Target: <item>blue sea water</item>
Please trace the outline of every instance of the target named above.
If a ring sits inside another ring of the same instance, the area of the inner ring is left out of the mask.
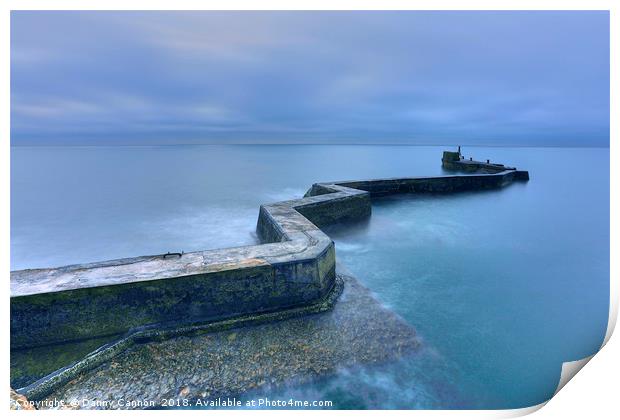
[[[396,362],[368,367],[353,367],[306,385],[292,385],[269,390],[268,398],[332,400],[335,408],[517,408],[539,403],[552,396],[559,379],[562,362],[584,358],[600,348],[607,325],[609,301],[609,149],[509,148],[467,147],[464,155],[510,164],[530,171],[531,181],[512,185],[502,190],[448,195],[402,195],[373,201],[373,215],[367,223],[329,227],[328,232],[336,242],[338,261],[376,294],[378,299],[415,326],[424,343],[420,352]],[[188,251],[256,243],[254,229],[260,203],[299,197],[316,181],[442,174],[440,159],[442,147],[378,146],[167,146],[159,147],[13,147],[11,153],[11,269],[34,268],[180,250]]]

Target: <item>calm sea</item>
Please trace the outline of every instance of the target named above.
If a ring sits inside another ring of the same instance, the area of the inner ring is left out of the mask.
[[[424,343],[422,352],[398,362],[369,368],[351,368],[309,385],[271,389],[269,398],[330,399],[337,408],[514,408],[536,404],[550,397],[557,386],[562,362],[584,358],[599,349],[607,326],[609,293],[609,149],[507,148],[467,147],[464,155],[510,164],[530,171],[531,181],[495,191],[438,196],[398,196],[375,201],[369,223],[330,227],[329,232],[336,242],[338,261],[373,291],[382,302],[415,326]],[[337,180],[441,174],[441,147],[377,146],[260,146],[69,147],[12,147],[11,152],[11,264],[12,270],[62,265],[131,256],[206,249],[257,243],[254,232],[259,204],[302,196],[313,182]]]

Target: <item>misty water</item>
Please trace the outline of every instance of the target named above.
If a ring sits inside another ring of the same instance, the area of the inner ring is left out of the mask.
[[[314,382],[258,391],[258,395],[282,399],[333,400],[335,408],[515,408],[539,403],[552,396],[559,379],[562,362],[584,358],[599,349],[607,327],[609,292],[609,149],[505,148],[467,147],[464,155],[510,164],[530,171],[531,182],[514,184],[502,190],[446,195],[400,195],[373,201],[373,215],[368,222],[327,228],[336,245],[338,262],[375,293],[375,297],[414,326],[423,342],[420,352],[393,363],[345,369]],[[61,265],[132,256],[207,249],[257,243],[254,232],[259,204],[303,196],[312,182],[442,174],[440,162],[442,147],[376,146],[156,146],[148,147],[13,147],[11,151],[11,266],[13,270]]]

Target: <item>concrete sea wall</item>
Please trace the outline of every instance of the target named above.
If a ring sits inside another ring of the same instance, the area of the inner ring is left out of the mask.
[[[268,312],[316,303],[325,297],[334,286],[335,268],[335,255],[333,242],[307,220],[308,229],[288,233],[286,242],[185,254],[181,257],[144,257],[40,270],[26,270],[12,273],[11,320],[11,348],[19,348],[125,333],[133,329],[154,324],[169,325],[222,320],[243,315]],[[299,221],[306,220],[299,214]]]
[[[500,171],[447,176],[316,183],[309,189],[304,198],[260,206],[257,229],[262,245],[202,251],[178,255],[146,256],[56,268],[15,271],[11,273],[11,348],[16,349],[125,333],[145,328],[166,328],[221,321],[318,305],[332,295],[336,284],[334,242],[319,229],[324,225],[370,217],[372,197],[403,193],[443,193],[500,188],[514,181],[530,179],[528,173],[511,168]],[[449,162],[468,172],[469,165],[480,164],[453,160]]]

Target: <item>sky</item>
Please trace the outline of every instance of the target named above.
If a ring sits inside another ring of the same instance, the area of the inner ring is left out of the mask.
[[[497,12],[117,12],[12,11],[11,16],[11,145],[103,144],[290,143],[462,144],[466,145],[609,146],[609,14],[603,11]]]

